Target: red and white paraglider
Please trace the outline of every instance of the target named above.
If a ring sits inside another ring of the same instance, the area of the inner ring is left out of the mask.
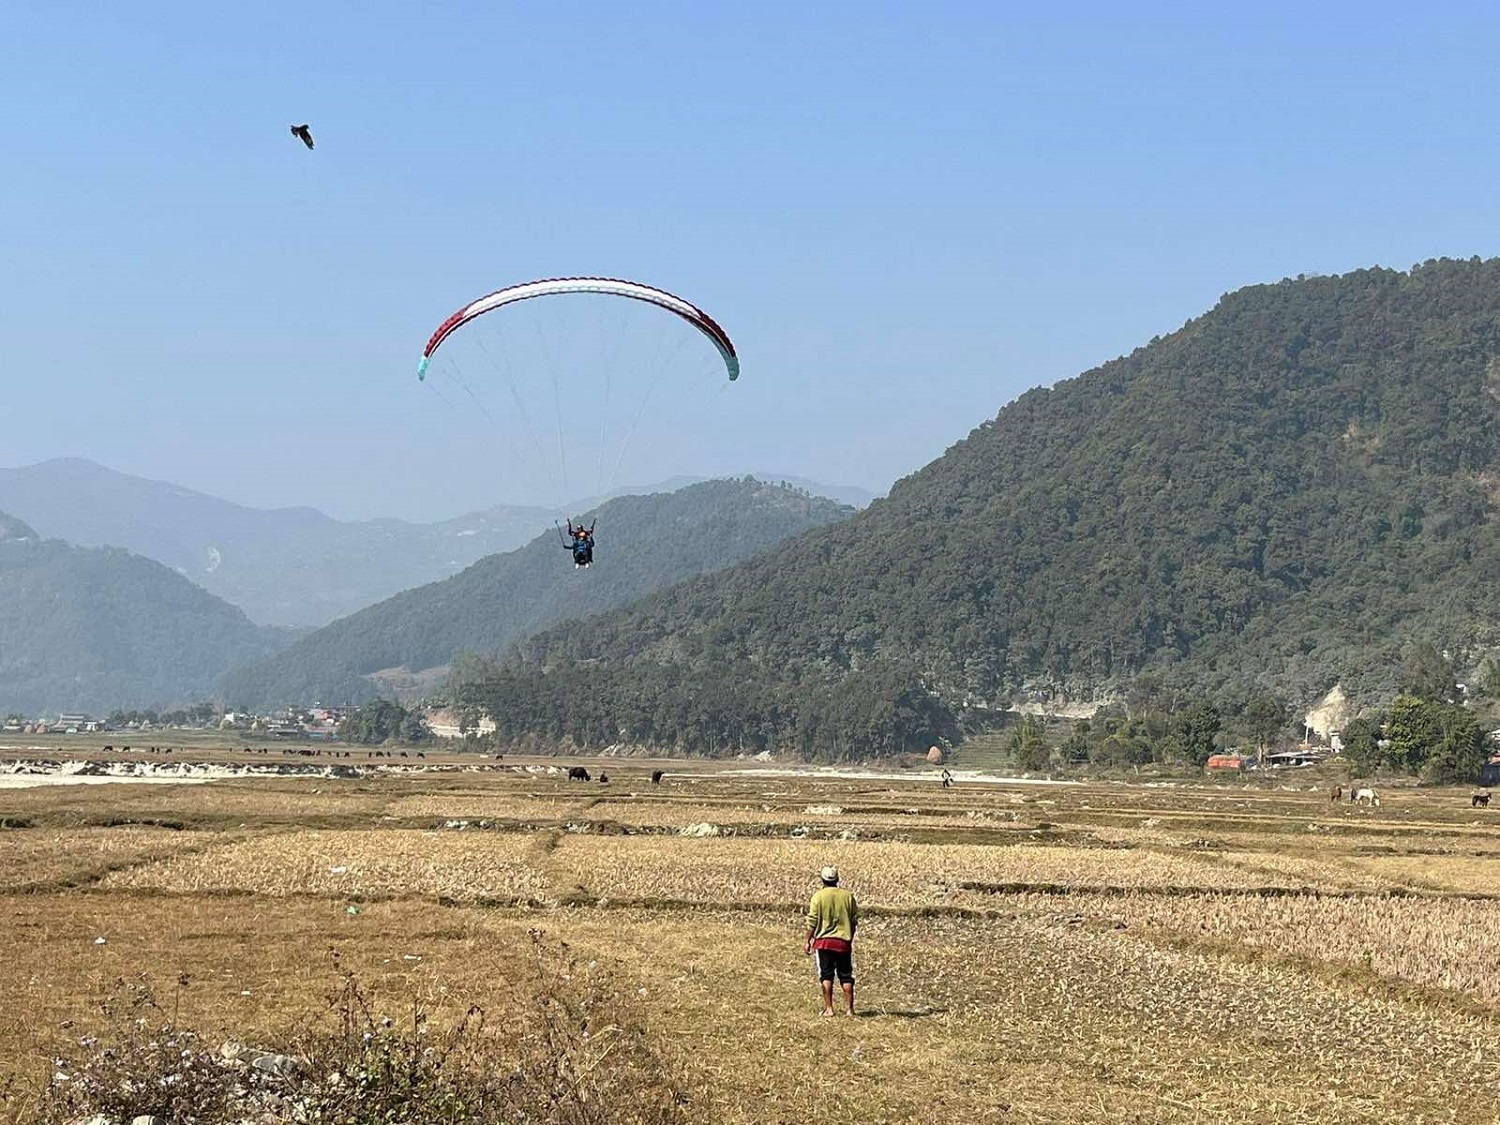
[[[729,385],[703,376],[721,370],[699,340],[704,337],[714,346],[730,384],[738,378],[741,364],[729,335],[708,313],[680,296],[640,282],[605,277],[568,277],[537,280],[498,289],[463,306],[437,326],[423,350],[416,374],[443,398],[434,383],[451,381],[468,398],[463,410],[477,410],[492,426],[488,441],[512,456],[524,477],[539,473],[544,492],[566,502],[572,493],[568,461],[597,460],[592,497],[607,496],[637,429],[653,401],[664,410],[655,416],[658,435],[645,460],[703,438],[700,422],[706,396],[724,392]],[[572,551],[575,567],[586,569],[593,563],[593,522],[570,518],[563,545]],[[503,400],[498,388],[486,392],[487,379],[476,384],[468,375],[478,371],[491,372],[510,399],[505,408],[491,413],[484,401],[487,394]],[[504,311],[525,301],[585,294],[594,300],[539,304],[530,314]],[[670,313],[677,320],[623,306],[639,303]],[[543,436],[555,423],[556,443]],[[469,327],[490,312],[483,326]]]
[[[707,313],[684,299],[666,291],[642,283],[625,280],[595,277],[574,277],[537,280],[508,287],[482,297],[461,308],[441,324],[427,343],[418,367],[418,378],[424,380],[433,355],[449,335],[486,313],[529,299],[570,294],[597,294],[627,298],[654,305],[676,315],[697,329],[710,340],[723,358],[730,381],[737,380],[739,373],[739,363],[734,346],[727,334]]]

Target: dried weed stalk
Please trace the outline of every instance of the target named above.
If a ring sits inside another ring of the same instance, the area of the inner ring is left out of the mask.
[[[57,1125],[96,1115],[119,1124],[147,1114],[175,1125],[297,1122],[306,1125],[617,1125],[670,1125],[688,1120],[689,1095],[603,971],[574,958],[567,946],[532,930],[524,952],[530,969],[516,1008],[495,1028],[477,1005],[445,1020],[439,995],[413,988],[392,1007],[332,956],[339,980],[328,996],[327,1019],[286,1039],[276,1051],[253,1050],[234,1043],[211,1048],[163,1006],[145,980],[119,981],[102,1008],[103,1028],[78,1040],[77,1061],[58,1059],[36,1120]]]

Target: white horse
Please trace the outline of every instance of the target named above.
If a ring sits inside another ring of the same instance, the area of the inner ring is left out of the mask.
[[[1363,803],[1377,808],[1380,804],[1379,796],[1373,788],[1365,787],[1352,789],[1350,796],[1351,803]]]

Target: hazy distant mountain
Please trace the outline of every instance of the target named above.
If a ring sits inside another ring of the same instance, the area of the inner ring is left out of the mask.
[[[551,629],[517,646],[507,670],[474,694],[514,738],[533,734],[591,747],[623,739],[705,753],[787,746],[831,758],[918,749],[1018,700],[1117,699],[1146,684],[1178,701],[1235,701],[1272,693],[1302,709],[1339,683],[1356,703],[1388,703],[1409,645],[1449,652],[1463,675],[1500,660],[1500,347],[1500,260],[1429,262],[1407,273],[1378,269],[1243,288],[1174,333],[1076,378],[1025,394],[830,536],[804,535],[733,568],[683,583],[575,630]]]
[[[857,508],[867,507],[877,497],[876,493],[856,485],[828,485],[799,476],[761,471],[752,471],[747,474],[757,480],[773,484],[783,484]],[[711,479],[733,479],[696,476],[676,476],[645,486],[627,486],[613,489],[602,495],[574,502],[573,507],[589,508],[619,496],[642,495],[675,491]]]
[[[90,549],[13,533],[31,529],[0,513],[0,713],[107,712],[114,708],[161,707],[211,698],[217,677],[230,667],[269,654],[293,637],[289,631],[256,626],[239,610],[198,587],[167,567],[117,548]]]
[[[858,509],[866,508],[880,495],[862,487],[847,484],[837,485],[829,485],[792,475],[755,471],[750,474],[758,479],[774,483],[784,483],[804,490],[816,495],[830,498]]]
[[[23,522],[3,512],[0,512],[0,542],[15,540],[37,539],[38,537],[35,531]]]
[[[0,469],[0,507],[28,521],[44,536],[86,546],[119,546],[174,568],[209,591],[242,608],[256,622],[284,625],[320,625],[402,590],[454,574],[480,557],[519,546],[552,522],[552,513],[542,508],[503,506],[437,523],[419,524],[392,519],[352,522],[335,520],[311,508],[252,509],[169,483],[122,474],[83,459],[64,458],[20,468]]]
[[[705,481],[671,493],[617,498],[599,508],[596,565],[578,572],[551,530],[521,550],[485,558],[452,578],[398,595],[318,630],[269,660],[225,676],[222,696],[234,707],[264,707],[308,701],[356,701],[377,693],[371,674],[401,668],[406,675],[446,664],[460,651],[494,652],[545,627],[624,604],[687,577],[732,564],[797,533],[848,517],[853,510],[828,499],[749,479]]]

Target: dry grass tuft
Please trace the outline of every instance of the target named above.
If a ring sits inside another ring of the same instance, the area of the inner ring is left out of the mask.
[[[501,1026],[491,1026],[477,1003],[443,1019],[456,1006],[452,997],[416,990],[397,1000],[376,996],[351,970],[342,970],[322,1021],[283,1037],[270,1051],[229,1040],[220,1047],[182,1023],[176,1010],[166,1010],[143,981],[122,981],[102,1007],[104,1021],[77,1038],[70,1058],[57,1058],[37,1115],[43,1125],[61,1125],[97,1114],[116,1122],[147,1116],[184,1125],[210,1125],[223,1121],[374,1122],[442,1122],[448,1125],[602,1125],[613,1122],[684,1123],[692,1097],[656,1049],[629,1005],[604,977],[534,930],[523,954],[529,970],[526,997]]]

